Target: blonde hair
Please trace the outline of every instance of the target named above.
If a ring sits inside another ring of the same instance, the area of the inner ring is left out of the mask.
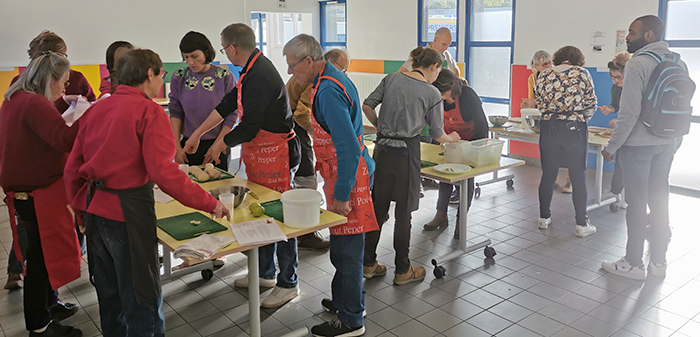
[[[44,30],[30,42],[28,51],[27,52],[31,58],[37,54],[43,52],[53,52],[62,54],[67,55],[67,47],[65,41],[59,36],[55,33],[47,30]]]
[[[626,64],[631,58],[631,54],[627,53],[620,53],[613,58],[613,60],[608,63],[608,68],[611,70],[623,71]]]
[[[8,88],[4,95],[4,99],[9,101],[11,96],[19,90],[23,90],[26,92],[39,94],[50,100],[54,97],[51,88],[51,80],[58,81],[70,70],[70,63],[65,56],[59,53],[51,52],[42,52],[33,57],[27,68],[19,76],[18,80]]]

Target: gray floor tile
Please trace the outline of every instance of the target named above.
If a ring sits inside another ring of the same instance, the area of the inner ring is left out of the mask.
[[[411,317],[415,318],[435,309],[434,306],[416,297],[413,297],[393,305],[394,308]]]
[[[489,309],[489,311],[497,315],[507,319],[512,322],[515,323],[532,314],[532,311],[509,301],[504,301]]]
[[[492,294],[494,294],[504,299],[507,299],[523,291],[523,290],[515,286],[500,280],[498,280],[482,288],[482,289],[487,291]]]
[[[445,331],[458,324],[462,321],[458,318],[447,312],[440,309],[435,309],[417,318],[417,320],[436,331],[441,332]]]
[[[392,305],[410,298],[413,296],[405,292],[400,289],[400,287],[392,286],[377,291],[371,294],[371,296],[389,305]]]
[[[417,321],[410,321],[397,327],[391,330],[393,333],[399,336],[406,337],[430,337],[435,336],[439,334],[438,332],[423,324]]]
[[[653,307],[648,310],[639,317],[660,325],[665,327],[671,330],[675,331],[679,329],[689,321],[690,319],[683,317],[661,309]]]
[[[232,321],[225,316],[220,314],[216,314],[190,323],[190,324],[200,335],[204,336],[208,336],[231,328],[236,326]]]
[[[568,307],[582,312],[587,313],[591,311],[601,305],[597,302],[590,299],[574,293],[569,293],[563,297],[558,300],[558,303],[562,304]]]
[[[219,311],[213,305],[208,302],[198,302],[176,310],[176,312],[181,316],[188,322],[190,323],[197,320],[219,313]]]
[[[456,278],[451,280],[437,286],[440,289],[456,297],[461,297],[477,289],[476,287],[462,280]]]
[[[469,302],[474,304],[484,309],[487,309],[503,301],[504,299],[485,290],[481,289],[478,289],[462,297]]]
[[[493,335],[505,329],[513,324],[513,323],[492,313],[488,311],[485,311],[467,320],[466,322],[473,325],[478,327],[483,330]]]
[[[688,336],[700,336],[700,322],[695,321],[690,321],[683,326],[677,331]]]
[[[248,299],[241,295],[237,292],[230,292],[211,298],[207,301],[216,307],[220,311],[224,311],[228,309],[233,308],[240,305],[248,303]]]
[[[405,314],[391,307],[387,307],[377,312],[370,314],[368,314],[367,318],[387,329],[392,329],[411,320],[412,318]]]
[[[458,325],[447,330],[442,334],[448,337],[462,337],[466,336],[473,337],[487,337],[492,335],[484,331],[479,329],[472,325],[465,322]]]
[[[525,291],[512,297],[509,301],[513,302],[530,310],[537,311],[552,303],[551,301],[529,292]]]
[[[570,327],[565,327],[554,335],[552,336],[555,337],[589,337],[590,335],[574,329]]]
[[[625,326],[624,325],[624,329],[639,335],[644,336],[651,336],[666,337],[670,336],[673,332],[673,330],[667,328],[642,318],[637,318]]]
[[[541,335],[527,329],[518,325],[513,325],[498,333],[498,337],[536,337],[541,336]]]
[[[604,322],[591,316],[585,316],[582,317],[575,322],[570,325],[573,328],[580,331],[584,331],[592,336],[597,337],[607,337],[611,335],[616,332],[619,328]]]
[[[196,330],[189,325],[186,324],[176,328],[169,330],[167,330],[167,333],[168,337],[184,337],[201,336],[200,334],[196,332]]]
[[[541,335],[546,336],[550,336],[554,334],[566,326],[552,319],[536,313],[518,322],[518,325],[522,326]]]
[[[575,310],[557,303],[554,303],[538,311],[538,313],[555,320],[565,325],[569,325],[583,316],[585,314]]]

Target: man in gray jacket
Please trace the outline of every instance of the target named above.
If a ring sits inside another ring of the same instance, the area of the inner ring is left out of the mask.
[[[620,102],[619,118],[608,145],[602,152],[606,160],[611,161],[615,152],[622,168],[624,185],[626,189],[626,201],[629,205],[626,212],[628,236],[625,256],[614,262],[603,262],[602,266],[606,271],[632,279],[642,280],[646,278],[645,266],[642,260],[647,223],[651,225],[649,270],[652,275],[662,277],[666,274],[666,253],[670,234],[668,209],[669,199],[669,174],[676,147],[676,138],[660,138],[647,131],[640,118],[643,96],[651,75],[658,64],[650,55],[636,55],[647,50],[661,55],[669,52],[668,43],[661,41],[664,34],[664,24],[658,16],[648,15],[637,18],[630,26],[627,41],[628,51],[635,54],[626,65],[624,75],[625,81]],[[647,205],[651,212],[647,217]],[[685,64],[681,62],[681,67],[686,68]]]

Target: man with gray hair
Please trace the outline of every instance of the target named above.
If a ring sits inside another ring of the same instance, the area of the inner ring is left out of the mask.
[[[324,61],[322,47],[312,36],[302,34],[295,37],[286,44],[283,50],[288,66],[288,72],[300,83],[312,84],[311,106],[313,129],[314,149],[320,173],[324,180],[324,190],[329,210],[347,217],[348,222],[331,228],[330,260],[336,269],[332,282],[332,299],[322,299],[322,306],[328,313],[337,313],[337,318],[313,327],[311,331],[314,336],[361,336],[365,332],[363,315],[364,311],[363,266],[364,237],[366,232],[378,229],[370,191],[374,168],[374,162],[363,144],[361,103],[356,88],[345,74],[329,61]]]
[[[453,71],[457,77],[460,77],[460,72],[457,63],[448,50],[452,41],[452,36],[450,31],[447,27],[442,27],[437,30],[434,37],[434,41],[426,45],[427,48],[431,48],[437,51],[443,57],[442,68],[447,68]],[[413,70],[411,65],[412,61],[410,58],[399,68],[398,72],[408,72]]]
[[[324,54],[324,59],[329,62],[339,70],[347,75],[348,69],[350,63],[349,59],[347,55],[343,50],[339,49],[333,49]]]
[[[242,160],[245,165],[248,180],[280,192],[290,189],[294,174],[298,168],[301,158],[299,141],[293,130],[294,124],[287,91],[279,74],[271,61],[256,48],[255,35],[252,29],[243,23],[228,25],[221,33],[222,50],[234,65],[243,67],[237,86],[230,92],[225,95],[221,102],[185,143],[186,153],[194,153],[199,145],[199,138],[236,110],[241,118],[237,126],[221,140],[212,144],[205,157],[205,163],[212,160],[218,163],[219,154],[231,147],[242,144],[241,153]],[[266,308],[278,308],[299,295],[299,290],[296,272],[298,264],[297,245],[296,238],[259,247],[260,285],[264,287],[274,287],[273,292],[262,301],[262,306]],[[233,285],[240,287],[248,287],[247,276],[236,280]],[[276,276],[275,253],[279,264],[280,273]]]

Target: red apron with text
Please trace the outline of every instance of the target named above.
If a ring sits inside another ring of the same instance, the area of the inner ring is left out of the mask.
[[[282,193],[290,189],[291,184],[290,179],[289,152],[288,141],[296,136],[293,130],[286,134],[280,133],[274,133],[260,129],[253,141],[242,143],[241,157],[246,167],[247,180],[251,181]]]
[[[75,228],[74,218],[69,206],[63,179],[62,177],[48,187],[41,189],[37,189],[28,193],[33,199],[45,264],[52,290],[57,289],[80,277],[81,254]],[[13,234],[13,242],[17,259],[24,264],[24,260],[19,245],[16,229],[16,220],[14,212],[15,191],[7,191],[5,201],[7,205]]]
[[[444,110],[444,133],[449,134],[452,132],[457,132],[462,140],[471,140],[474,134],[474,122],[472,121],[465,122],[462,117],[461,112],[459,106],[459,102],[457,98],[455,98],[455,108],[448,110]]]
[[[343,235],[360,234],[379,229],[374,210],[370,188],[370,179],[368,170],[362,153],[365,147],[362,141],[362,137],[357,137],[361,153],[356,174],[356,180],[350,194],[349,203],[352,210],[345,216],[349,219],[347,223],[329,228],[331,235]],[[337,179],[338,162],[335,148],[330,134],[323,129],[316,121],[313,111],[313,104],[316,91],[321,80],[326,79],[332,80],[345,91],[345,87],[337,80],[329,76],[322,76],[325,65],[320,74],[317,85],[313,88],[311,97],[312,107],[311,119],[313,127],[313,147],[316,158],[316,170],[319,171],[324,180],[324,190],[326,198],[327,209],[331,211],[334,200],[333,196],[335,184]],[[349,96],[345,93],[349,100]]]

